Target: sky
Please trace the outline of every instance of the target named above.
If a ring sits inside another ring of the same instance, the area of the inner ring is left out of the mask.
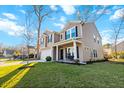
[[[26,10],[31,9],[32,9],[32,6],[12,5],[14,6],[5,5],[7,6],[0,6],[0,43],[2,43],[6,45],[14,46],[17,45],[25,43],[22,37],[22,32],[24,28],[25,16]],[[81,11],[83,11],[82,6],[74,5],[67,5],[69,6],[61,5],[57,6],[53,5],[48,5],[50,6],[46,6],[46,10],[49,9],[55,12],[48,16],[50,17],[45,18],[41,26],[42,27],[41,30],[43,32],[47,29],[52,30],[58,32],[62,30],[62,29],[66,24],[69,21],[77,20],[77,12],[80,8]],[[114,6],[109,6],[109,8],[107,8],[105,12],[95,23],[97,28],[99,32],[102,37],[102,40],[103,44],[110,43],[111,43],[113,35],[112,25],[112,21],[114,21],[118,20],[121,16],[123,14],[124,16],[124,6],[118,5],[120,6],[116,6],[116,5]],[[118,40],[120,41],[124,40],[124,31],[121,31],[121,33]],[[98,15],[102,12],[98,10],[96,14]],[[36,32],[35,28],[31,30],[35,30],[33,31]],[[94,10],[91,11],[95,11],[95,8]]]

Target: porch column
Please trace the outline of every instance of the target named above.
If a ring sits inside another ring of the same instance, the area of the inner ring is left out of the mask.
[[[63,50],[64,60],[66,60],[66,55],[65,48],[63,48]]]
[[[54,58],[54,47],[52,47],[52,52],[51,55],[53,61]]]
[[[58,61],[58,46],[56,46],[56,61]]]
[[[74,59],[77,59],[77,47],[75,39],[73,43],[74,51]]]

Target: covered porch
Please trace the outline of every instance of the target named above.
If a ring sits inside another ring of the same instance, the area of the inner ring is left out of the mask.
[[[67,40],[69,41],[55,43],[55,45],[53,47],[53,60],[63,62],[70,62],[70,63],[74,62],[74,59],[79,59],[80,61],[79,57],[80,59],[79,55],[80,57],[79,52],[79,48],[81,45],[81,41],[77,40]]]

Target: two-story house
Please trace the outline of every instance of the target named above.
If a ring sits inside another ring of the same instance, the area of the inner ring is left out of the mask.
[[[74,60],[75,59],[79,59],[81,63],[82,62],[90,61],[99,60],[103,59],[102,42],[101,43],[102,39],[94,23],[86,23],[84,24],[79,21],[72,21],[68,23],[67,23],[63,29],[59,32],[50,31],[46,30],[42,35],[41,42],[41,59],[46,60],[44,59],[48,56],[51,56],[52,58],[52,60],[69,62]]]

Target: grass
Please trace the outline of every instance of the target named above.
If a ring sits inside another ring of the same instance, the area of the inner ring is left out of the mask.
[[[17,64],[19,65],[6,66],[4,66],[0,67],[0,78],[1,78],[8,74],[12,72],[18,68],[22,66],[22,64]]]
[[[13,87],[22,88],[45,88],[60,87],[64,88],[64,87],[68,88],[73,87],[87,87],[85,88],[94,87],[124,87],[124,65],[122,64],[103,63],[97,63],[85,65],[77,65],[58,63],[53,63],[47,62],[49,63],[38,63],[34,65],[36,66],[32,68],[25,73],[24,74],[23,69],[21,70],[15,70],[6,76],[1,78],[0,79],[0,84],[1,86],[6,84],[7,86],[7,83],[9,87],[14,84],[15,84]],[[16,83],[17,84],[11,82],[15,81]],[[21,74],[20,76],[21,71],[23,74],[23,75]],[[17,78],[14,77],[17,76]],[[25,70],[28,68],[24,69]]]
[[[3,82],[0,86],[3,88],[11,88],[15,86],[23,77],[30,69],[31,68],[25,68],[27,69],[23,69],[19,71],[19,69],[17,73],[16,71],[16,74],[10,78],[10,79],[5,82]],[[27,66],[32,66],[37,63],[32,63]]]

